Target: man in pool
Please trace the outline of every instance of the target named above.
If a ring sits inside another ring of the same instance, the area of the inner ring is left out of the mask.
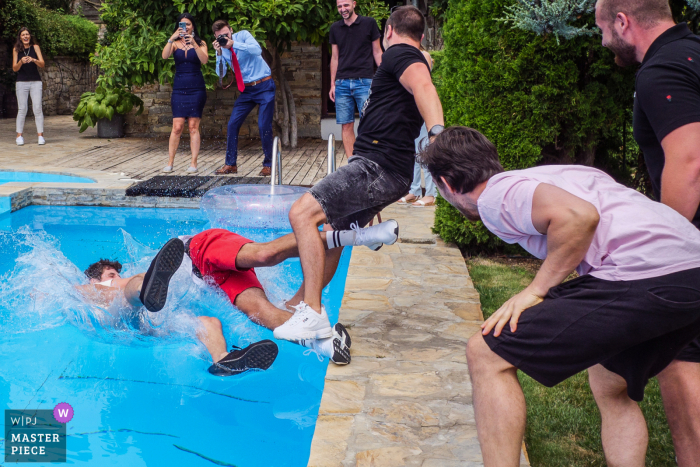
[[[181,239],[171,239],[158,253],[153,260],[147,272],[124,278],[120,275],[122,266],[119,262],[102,259],[90,265],[85,272],[90,281],[90,285],[78,286],[79,291],[90,301],[101,306],[108,306],[122,295],[130,307],[137,308],[144,306],[149,312],[158,312],[165,306],[170,279],[181,266],[184,255],[184,245]],[[217,376],[232,376],[251,369],[260,369],[265,370],[270,367],[276,358],[278,351],[277,345],[269,339],[254,343],[244,349],[235,348],[228,352],[220,321],[215,317],[202,316],[198,317],[202,325],[196,332],[198,338],[206,347],[212,357],[213,364],[208,371]]]
[[[229,297],[232,304],[247,315],[254,322],[272,330],[295,317],[291,312],[277,308],[268,300],[253,268],[274,266],[291,257],[299,257],[294,234],[289,234],[270,242],[258,243],[223,229],[210,229],[193,236],[185,236],[170,241],[157,255],[147,273],[123,279],[119,274],[122,265],[104,260],[93,264],[85,272],[94,287],[82,286],[86,294],[90,294],[93,301],[112,301],[121,291],[128,302],[133,306],[144,304],[149,311],[158,311],[163,308],[167,294],[167,283],[183,261],[181,254],[176,268],[173,261],[166,266],[158,261],[159,256],[170,257],[169,249],[180,243],[188,259],[183,266],[191,267],[193,280],[200,285],[216,285]],[[247,352],[254,351],[254,355],[265,353],[268,347],[255,344],[245,349],[234,351],[226,355],[226,345],[220,321],[212,317],[199,317],[204,329],[198,332],[198,337],[210,352],[215,363],[208,371],[213,372],[235,371]],[[398,238],[398,227],[395,221],[390,220],[368,228],[333,232],[319,232],[320,237],[328,249],[343,246],[367,246],[375,250],[386,244],[393,244]],[[351,361],[349,350],[351,343],[350,337],[341,323],[337,323],[334,327],[309,334],[294,342],[311,349],[337,364],[347,364]],[[157,286],[153,285],[144,286],[151,270],[159,271]],[[292,309],[299,303],[303,285],[299,292],[285,305]],[[330,269],[324,280],[325,285],[332,279],[334,268]]]

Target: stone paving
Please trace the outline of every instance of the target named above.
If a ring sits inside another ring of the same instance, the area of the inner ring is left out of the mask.
[[[461,253],[455,246],[446,244],[430,231],[434,217],[434,207],[418,208],[393,205],[383,211],[383,219],[396,219],[400,224],[400,242],[375,252],[362,248],[353,251],[339,320],[348,327],[352,338],[352,363],[347,366],[329,365],[309,463],[309,467],[387,467],[410,466],[433,467],[474,467],[483,465],[474,422],[471,386],[466,362],[465,345],[469,337],[477,331],[483,319],[478,292],[474,288]],[[523,454],[520,465],[529,465]]]

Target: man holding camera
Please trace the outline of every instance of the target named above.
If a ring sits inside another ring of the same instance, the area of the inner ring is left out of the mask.
[[[228,125],[227,146],[225,164],[214,173],[219,174],[237,174],[237,157],[238,135],[243,122],[254,107],[259,104],[258,126],[264,154],[263,167],[259,176],[271,176],[273,134],[272,125],[276,87],[271,75],[271,70],[262,57],[262,49],[254,37],[246,29],[233,34],[227,20],[216,20],[212,27],[216,39],[213,43],[217,56],[216,73],[222,79],[226,74],[228,65],[233,70],[240,94],[235,103]]]

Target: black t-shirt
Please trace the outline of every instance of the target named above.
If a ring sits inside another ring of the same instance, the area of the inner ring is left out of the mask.
[[[338,66],[335,79],[351,79],[366,78],[371,79],[374,75],[374,61],[372,43],[381,36],[375,19],[358,15],[355,21],[349,27],[341,20],[336,22],[331,25],[329,37],[329,42],[338,46]]]
[[[16,81],[21,82],[26,82],[41,81],[41,77],[38,70],[36,63],[32,62],[23,64],[18,71]],[[23,51],[18,54],[18,64],[25,55],[33,58],[38,59],[34,45],[32,45],[27,49],[23,49]]]
[[[661,179],[665,161],[661,141],[671,132],[687,124],[700,121],[700,38],[692,33],[685,23],[680,23],[664,32],[651,44],[637,73],[636,78],[633,125],[635,139],[643,152],[656,199],[660,201]],[[691,222],[700,229],[700,208]]]
[[[369,96],[362,110],[357,139],[354,146],[354,154],[365,157],[376,162],[381,166],[412,180],[415,157],[415,140],[420,134],[423,119],[415,102],[415,97],[405,89],[399,80],[406,69],[415,63],[422,63],[429,69],[425,58],[418,48],[405,44],[397,44],[388,48],[382,57],[382,61],[373,79]]]

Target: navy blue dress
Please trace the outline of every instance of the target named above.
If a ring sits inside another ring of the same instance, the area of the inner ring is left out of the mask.
[[[201,118],[204,106],[207,98],[204,78],[201,71],[201,63],[194,49],[187,50],[187,55],[183,49],[176,49],[174,53],[175,67],[175,73],[171,98],[171,103],[173,118],[181,118],[192,117]]]

